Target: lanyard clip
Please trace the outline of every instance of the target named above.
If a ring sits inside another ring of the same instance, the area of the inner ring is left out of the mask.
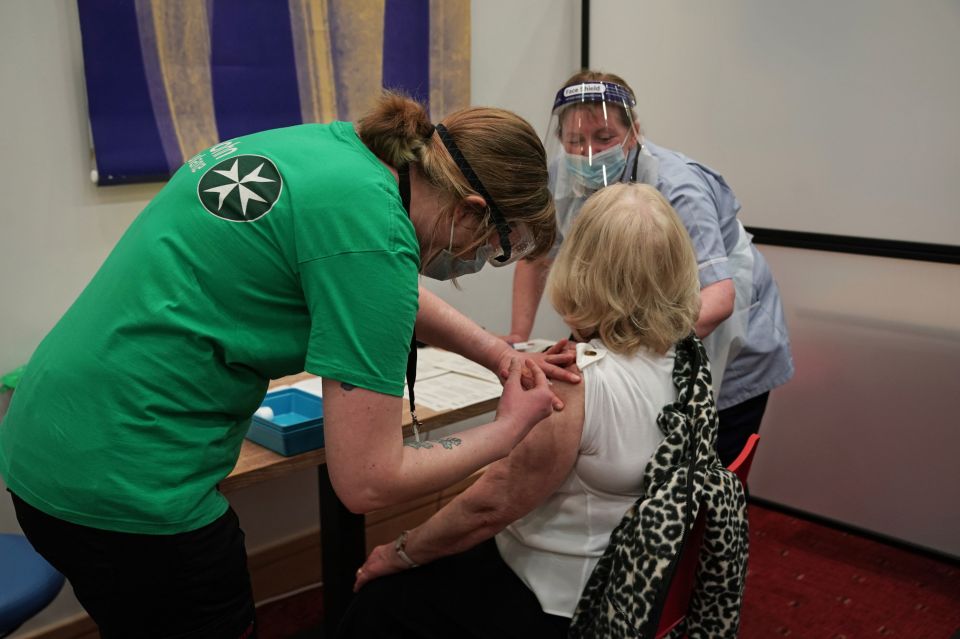
[[[411,413],[413,431],[416,442],[421,442],[420,428],[422,425],[415,411],[416,410],[411,410],[410,415]]]

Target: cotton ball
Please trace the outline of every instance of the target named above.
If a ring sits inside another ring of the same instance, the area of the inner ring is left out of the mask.
[[[274,416],[274,412],[272,408],[268,406],[262,406],[256,410],[255,415],[264,419],[271,420]]]

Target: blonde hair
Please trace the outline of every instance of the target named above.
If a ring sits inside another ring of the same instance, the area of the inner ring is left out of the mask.
[[[606,346],[616,353],[631,354],[643,346],[661,354],[693,330],[700,306],[698,271],[694,251],[687,232],[673,208],[657,190],[649,185],[619,183],[601,189],[585,202],[550,271],[547,287],[553,306],[572,329],[595,329]]]
[[[508,222],[523,222],[530,228],[537,243],[528,259],[543,255],[553,246],[556,232],[554,203],[549,190],[545,151],[539,138],[529,123],[514,113],[498,108],[473,107],[455,111],[443,119],[442,123]],[[427,180],[446,195],[448,207],[470,195],[481,195],[472,188],[435,132],[424,105],[397,93],[385,91],[372,110],[358,121],[358,132],[362,141],[383,161],[396,168],[416,162]],[[488,211],[480,222],[492,227]]]

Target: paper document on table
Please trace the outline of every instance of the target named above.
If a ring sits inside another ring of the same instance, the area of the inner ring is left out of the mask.
[[[434,348],[423,348],[418,352],[418,380],[420,379],[419,370],[420,361],[435,369],[459,373],[498,384],[500,383],[498,376],[481,365],[454,353]]]
[[[525,342],[518,342],[513,345],[515,350],[523,352],[539,353],[545,351],[557,341],[539,338],[535,338]]]
[[[503,389],[499,382],[493,383],[455,372],[448,372],[441,375],[416,383],[415,388],[416,404],[436,411],[451,410],[471,405],[501,396]],[[409,400],[408,390],[404,389],[404,396]]]
[[[419,349],[418,354],[416,377],[417,381],[429,379],[448,372],[448,370],[432,363],[429,357],[425,358],[423,356],[424,352],[434,349]]]

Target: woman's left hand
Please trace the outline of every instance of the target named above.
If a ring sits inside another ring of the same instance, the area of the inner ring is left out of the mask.
[[[567,369],[576,359],[576,351],[567,348],[568,340],[562,339],[542,353],[533,353],[518,351],[511,348],[504,349],[498,359],[497,373],[502,381],[506,380],[509,375],[510,363],[511,359],[519,359],[523,365],[521,383],[525,389],[532,388],[535,382],[532,372],[526,362],[533,362],[551,379],[572,383],[578,383],[581,379],[579,375]]]
[[[365,584],[378,578],[406,570],[410,567],[399,557],[392,543],[378,546],[371,552],[363,566],[357,572],[353,591],[358,592]]]

